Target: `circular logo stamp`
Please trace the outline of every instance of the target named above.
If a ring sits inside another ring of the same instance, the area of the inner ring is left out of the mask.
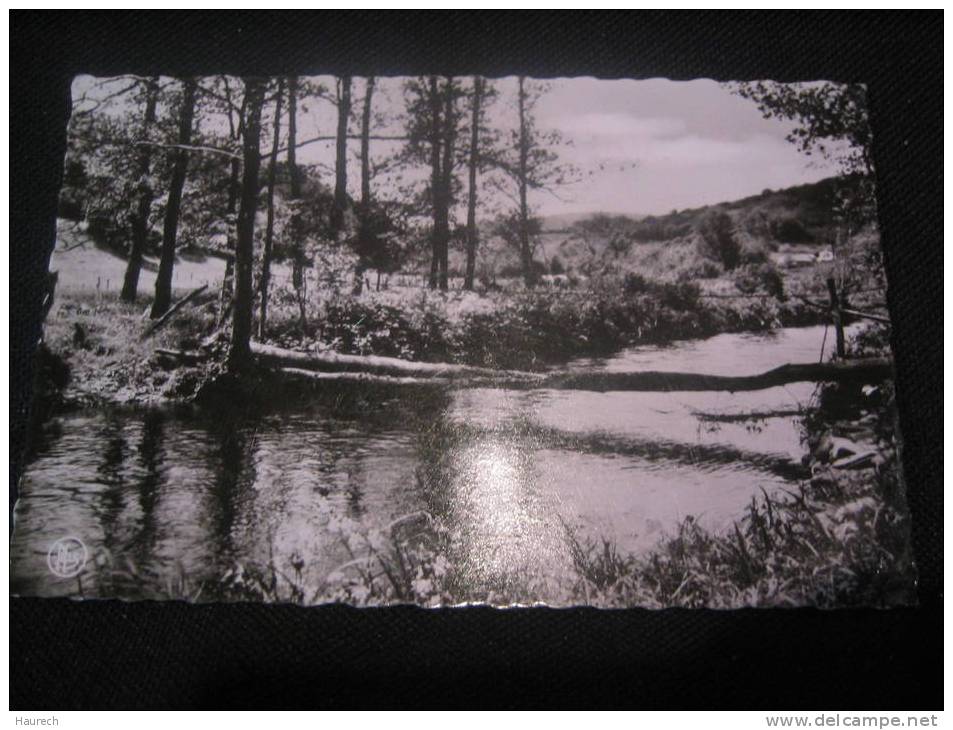
[[[84,543],[77,537],[68,536],[59,539],[51,545],[47,557],[47,562],[49,569],[54,575],[65,578],[70,578],[76,576],[83,570],[88,558],[88,552]]]

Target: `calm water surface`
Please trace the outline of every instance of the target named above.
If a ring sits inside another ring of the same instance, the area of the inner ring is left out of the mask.
[[[67,535],[81,538],[93,560],[123,565],[158,585],[182,569],[196,581],[216,580],[236,564],[305,561],[307,579],[317,584],[350,556],[335,526],[346,520],[360,528],[377,529],[418,510],[435,510],[461,534],[461,565],[476,583],[490,585],[516,577],[554,584],[570,569],[566,526],[585,539],[611,538],[624,552],[644,552],[688,514],[715,529],[738,517],[754,495],[777,490],[804,476],[799,463],[805,450],[797,416],[783,415],[738,422],[712,422],[699,414],[792,412],[810,403],[816,385],[802,383],[751,393],[598,393],[563,391],[440,390],[350,390],[319,398],[305,398],[269,413],[239,416],[196,409],[102,410],[68,414],[48,423],[22,481],[12,551],[12,592],[25,595],[76,595],[77,579],[57,579],[46,566],[50,544]],[[816,361],[821,355],[824,327],[809,327],[764,334],[725,335],[663,347],[634,347],[609,358],[573,361],[569,368],[602,368],[613,371],[672,370],[731,375],[753,374],[784,364]],[[558,590],[540,596],[558,603]],[[83,595],[98,593],[88,580]]]

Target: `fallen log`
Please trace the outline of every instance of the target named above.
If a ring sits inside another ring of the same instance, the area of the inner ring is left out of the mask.
[[[821,363],[788,364],[760,374],[745,376],[724,376],[692,373],[648,371],[636,372],[588,372],[550,375],[534,386],[541,388],[604,391],[724,391],[735,392],[760,390],[796,382],[820,382],[831,381],[876,382],[893,377],[891,361],[885,357],[859,360]]]
[[[496,369],[448,363],[431,363],[405,360],[393,357],[352,355],[331,352],[307,353],[251,342],[251,352],[260,363],[277,367],[332,372],[354,372],[395,377],[428,378],[440,377],[448,380],[471,379],[525,381],[530,384],[538,383],[544,375],[528,372]]]
[[[279,372],[290,377],[317,382],[341,382],[386,385],[413,385],[444,386],[451,385],[452,381],[446,378],[436,377],[405,377],[382,375],[377,375],[365,372],[326,372],[295,368],[279,368]]]
[[[536,373],[486,368],[446,363],[424,363],[389,357],[348,355],[337,353],[304,353],[252,342],[252,352],[260,364],[291,376],[316,381],[427,385],[513,389],[552,389],[603,392],[615,391],[652,392],[685,391],[756,391],[796,382],[844,382],[871,383],[894,377],[892,361],[888,357],[819,363],[789,364],[756,375],[732,376],[659,371],[621,372],[589,371],[562,373]],[[200,362],[208,357],[207,353],[158,349],[156,353],[190,363]]]
[[[174,304],[157,320],[148,328],[143,333],[140,339],[146,339],[159,329],[176,314],[175,313],[191,301],[208,288],[208,284],[204,284],[191,292],[187,295],[179,300]]]
[[[559,389],[597,391],[754,391],[796,382],[842,381],[873,382],[891,378],[893,373],[892,361],[886,358],[878,358],[820,363],[788,364],[760,374],[745,376],[728,376],[662,371],[622,372],[587,371],[574,373],[537,374],[518,371],[505,371],[451,364],[421,363],[383,357],[342,355],[335,353],[310,355],[254,344],[252,350],[262,363],[299,372],[316,371],[328,374],[363,374],[418,384],[430,382],[468,387],[495,387],[509,389]]]
[[[194,365],[205,361],[209,359],[209,353],[198,351],[191,351],[175,350],[163,348],[156,348],[155,353],[162,356],[175,360],[187,365]]]

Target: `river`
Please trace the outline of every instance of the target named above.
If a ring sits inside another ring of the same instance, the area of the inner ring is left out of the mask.
[[[298,399],[262,413],[212,412],[194,407],[89,410],[61,415],[46,424],[21,481],[11,553],[11,591],[18,595],[107,596],[110,590],[85,572],[77,579],[52,576],[47,559],[51,544],[63,537],[78,537],[88,550],[90,572],[107,565],[135,573],[143,597],[159,596],[172,575],[185,574],[195,583],[214,582],[238,564],[304,564],[302,581],[316,587],[352,553],[339,526],[360,532],[382,528],[401,516],[439,507],[443,521],[456,528],[458,569],[476,586],[500,586],[517,579],[532,585],[531,595],[555,604],[569,600],[560,587],[571,568],[567,529],[581,540],[609,540],[625,553],[642,554],[689,515],[713,530],[729,525],[762,490],[769,494],[802,478],[803,434],[796,411],[810,403],[817,385],[801,383],[751,393],[679,392],[671,393],[402,389],[343,390],[321,397]],[[822,326],[753,334],[728,334],[661,347],[632,347],[607,358],[572,361],[568,368],[601,368],[615,371],[672,370],[731,375],[753,374],[787,363],[814,362],[834,345]],[[709,416],[752,412],[778,414],[747,420],[712,420]]]

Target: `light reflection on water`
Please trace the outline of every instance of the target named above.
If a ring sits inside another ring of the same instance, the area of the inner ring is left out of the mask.
[[[235,420],[234,415],[154,410],[82,412],[60,417],[50,424],[23,479],[11,549],[13,593],[64,596],[77,592],[76,581],[51,577],[46,566],[47,547],[63,535],[78,535],[99,559],[128,564],[156,583],[179,567],[197,580],[217,580],[236,563],[304,557],[315,582],[349,559],[346,546],[327,528],[331,518],[346,517],[368,528],[381,528],[397,517],[423,509],[436,512],[455,529],[454,558],[477,592],[505,591],[515,583],[528,587],[528,597],[556,600],[570,564],[566,526],[594,539],[608,536],[625,551],[644,551],[688,514],[715,528],[737,518],[753,495],[776,490],[797,477],[803,448],[797,419],[791,415],[750,422],[708,422],[696,415],[795,410],[811,401],[813,384],[799,384],[753,393],[610,393],[478,390],[423,395],[403,391],[297,404],[293,409]],[[788,362],[808,362],[819,358],[823,327],[788,330],[769,335],[729,335],[663,348],[635,348],[608,359],[578,361],[572,366],[621,370],[655,369],[740,374],[760,372]],[[85,595],[96,595],[96,586],[84,585]]]

